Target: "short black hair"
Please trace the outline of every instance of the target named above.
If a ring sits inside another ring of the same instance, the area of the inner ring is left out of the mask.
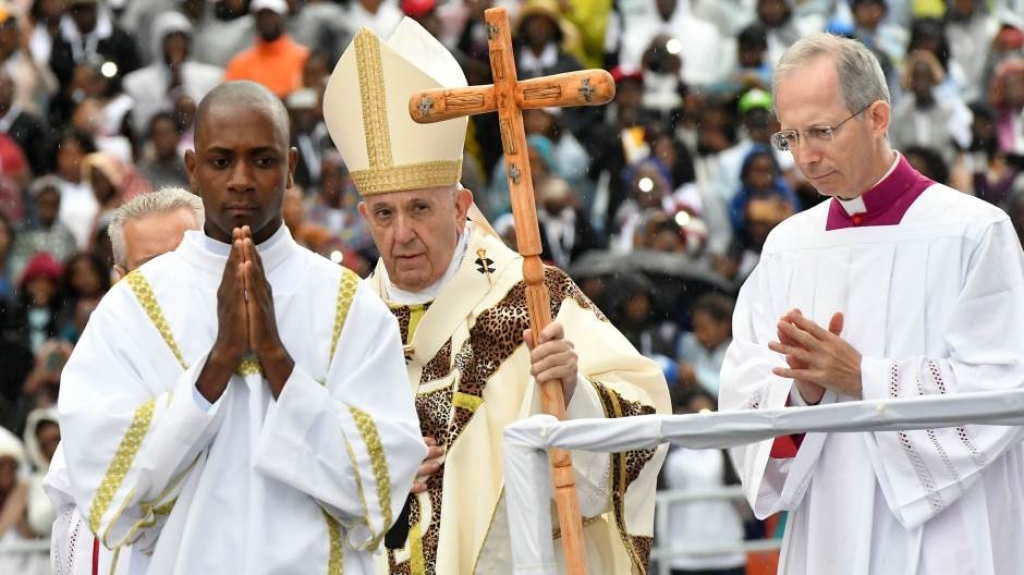
[[[163,121],[169,122],[173,125],[176,132],[180,135],[182,134],[181,126],[175,115],[169,111],[161,111],[154,114],[149,120],[147,128],[147,137],[151,139],[158,122]]]
[[[693,401],[699,398],[703,398],[709,401],[716,411],[717,409],[717,398],[706,389],[699,385],[686,385],[682,386],[670,386],[670,399],[674,408],[685,408]]]
[[[861,5],[881,5],[884,9],[888,10],[888,5],[886,0],[851,0],[850,4],[851,10]]]
[[[76,142],[82,149],[85,154],[90,154],[98,151],[98,147],[93,137],[90,133],[80,129],[71,127],[62,131],[59,138],[57,139],[55,153],[64,142],[69,140]]]
[[[927,176],[931,178],[936,182],[940,184],[948,184],[950,170],[946,162],[938,151],[933,148],[925,146],[909,146],[902,149],[903,157],[918,156],[923,162],[925,167],[928,172]]]
[[[263,85],[251,81],[243,80],[223,83],[217,86],[206,95],[199,103],[196,112],[194,124],[195,135],[198,135],[211,109],[221,106],[236,108],[242,106],[260,107],[269,113],[274,120],[275,126],[281,133],[285,142],[290,140],[290,120],[286,107],[280,98]]]
[[[754,23],[747,26],[740,31],[737,37],[738,44],[741,48],[746,47],[766,50],[768,46],[767,31],[766,27],[758,23]]]
[[[709,292],[698,297],[693,304],[692,313],[702,312],[706,314],[716,321],[723,322],[731,322],[734,309],[734,300],[728,296],[719,293]]]

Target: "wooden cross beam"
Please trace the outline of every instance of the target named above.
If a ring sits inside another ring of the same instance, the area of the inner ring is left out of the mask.
[[[492,8],[485,11],[489,53],[494,84],[454,89],[441,89],[415,93],[410,97],[409,108],[412,118],[420,124],[497,111],[511,197],[518,252],[524,256],[523,271],[532,332],[535,336],[551,322],[550,299],[544,281],[544,268],[540,256],[542,249],[522,115],[522,109],[606,104],[614,97],[615,87],[611,75],[601,69],[562,74],[518,82],[507,14],[505,8]],[[576,494],[571,455],[567,450],[553,449],[548,452],[552,467],[563,549],[568,575],[584,575],[586,566],[582,530],[582,519]],[[565,404],[559,381],[540,382],[543,410],[561,420],[565,415]]]

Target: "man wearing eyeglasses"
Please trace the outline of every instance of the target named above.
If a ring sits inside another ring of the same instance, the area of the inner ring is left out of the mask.
[[[758,267],[743,286],[734,316],[734,339],[723,366],[720,403],[723,410],[766,409],[861,400],[959,394],[1024,386],[1024,253],[1005,212],[925,178],[889,145],[890,97],[880,65],[870,51],[855,41],[823,34],[803,38],[784,54],[775,71],[774,99],[782,131],[772,137],[774,147],[790,152],[803,175],[828,200],[781,223],[768,237]],[[789,574],[955,574],[996,575],[1019,573],[1024,560],[1024,429],[998,426],[969,426],[924,431],[796,435],[731,450],[749,501],[758,517],[790,511],[779,572]]]

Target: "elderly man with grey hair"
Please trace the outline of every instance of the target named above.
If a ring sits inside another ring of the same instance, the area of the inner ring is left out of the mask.
[[[767,238],[758,267],[743,286],[734,315],[734,338],[723,365],[720,398],[721,410],[766,409],[866,400],[970,393],[1024,387],[1024,256],[1008,216],[996,207],[924,178],[889,143],[890,108],[888,88],[878,61],[860,42],[820,33],[797,41],[781,58],[775,71],[775,108],[782,130],[772,136],[775,148],[792,153],[797,167],[826,201],[781,223]],[[1024,428],[1001,426],[968,426],[918,431],[794,435],[731,450],[749,502],[759,517],[789,510],[779,573],[845,575],[966,573],[988,575],[1019,573],[1024,561]]]
[[[175,249],[181,241],[186,231],[202,229],[205,217],[201,198],[184,188],[166,188],[155,192],[140,195],[118,208],[108,228],[108,233],[112,244],[114,259],[114,269],[119,279],[151,259]]]
[[[186,231],[201,229],[204,222],[204,210],[201,199],[191,192],[182,188],[166,188],[138,196],[117,209],[108,229],[113,248],[115,261],[114,269],[120,279],[151,259],[174,250],[181,242]],[[62,445],[58,447],[44,482],[44,488],[58,513],[51,536],[51,562],[55,573],[92,574],[94,565],[103,573],[128,573],[132,552],[125,548],[115,560],[115,554],[102,546],[95,545],[81,512],[74,504]]]

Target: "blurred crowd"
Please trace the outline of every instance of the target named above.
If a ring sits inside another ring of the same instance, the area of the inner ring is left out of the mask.
[[[509,9],[520,79],[587,68],[606,68],[616,81],[616,99],[605,107],[529,110],[524,117],[546,260],[567,270],[637,347],[662,365],[681,413],[714,408],[719,368],[730,339],[733,298],[772,228],[787,217],[820,201],[787,154],[772,149],[769,136],[780,128],[772,112],[772,65],[785,49],[804,34],[825,30],[859,39],[876,53],[887,75],[892,95],[891,142],[926,176],[1004,208],[1024,234],[1024,0],[0,0],[0,536],[46,537],[48,528],[36,485],[60,436],[52,411],[63,366],[92,311],[111,285],[112,252],[106,229],[115,210],[132,197],[168,186],[190,187],[182,155],[190,146],[196,105],[211,88],[224,80],[251,79],[279,94],[290,114],[299,167],[284,206],[286,223],[300,243],[365,275],[377,256],[357,210],[356,190],[323,122],[322,98],[327,78],[351,38],[364,26],[386,38],[405,15],[416,20],[452,49],[472,85],[491,83],[483,10],[497,4]],[[465,153],[463,181],[498,232],[513,246],[515,239],[497,117],[473,117]],[[683,451],[670,456],[666,480],[672,487],[729,481],[727,459]],[[674,536],[711,538],[713,543],[743,537],[742,518],[721,507],[722,522],[680,520]],[[673,563],[683,573],[702,566]],[[723,573],[738,566],[721,559]]]

